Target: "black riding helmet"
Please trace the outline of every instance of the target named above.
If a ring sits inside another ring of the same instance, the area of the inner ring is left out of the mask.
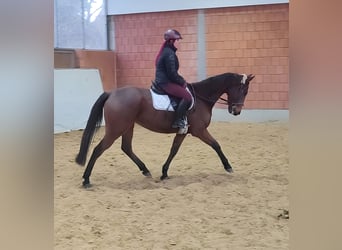
[[[167,30],[164,34],[164,38],[166,41],[173,40],[182,39],[182,37],[180,33],[176,30],[172,29]]]

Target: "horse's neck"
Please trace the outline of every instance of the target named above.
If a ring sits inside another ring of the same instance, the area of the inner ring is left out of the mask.
[[[213,82],[207,81],[209,80],[204,80],[204,81],[194,84],[194,88],[196,93],[197,94],[201,97],[211,101],[214,104],[225,91],[224,82],[223,80]]]

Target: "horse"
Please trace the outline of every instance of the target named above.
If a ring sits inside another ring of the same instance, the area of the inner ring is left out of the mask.
[[[250,74],[248,75],[228,72],[210,77],[199,82],[191,83],[186,84],[193,94],[195,102],[194,107],[187,113],[187,117],[189,126],[186,133],[178,133],[177,128],[172,128],[171,125],[174,118],[174,112],[157,110],[153,107],[151,94],[149,89],[131,86],[126,86],[112,90],[111,92],[103,92],[96,101],[92,107],[87,123],[82,136],[79,152],[75,159],[76,163],[82,166],[85,165],[89,147],[96,132],[102,124],[103,116],[105,120],[105,133],[102,139],[95,147],[93,151],[83,175],[83,187],[90,187],[90,176],[95,163],[105,150],[109,148],[120,135],[122,138],[121,149],[137,166],[144,176],[151,177],[151,173],[146,166],[132,150],[132,141],[134,126],[136,123],[147,129],[156,132],[169,134],[176,133],[168,156],[162,167],[162,174],[160,179],[164,180],[169,178],[168,173],[169,167],[171,162],[177,153],[186,135],[190,133],[193,136],[198,138],[216,151],[225,169],[228,173],[232,173],[233,169],[224,153],[223,153],[219,144],[208,131],[207,128],[211,122],[212,110],[216,102],[221,98],[228,107],[228,112],[235,116],[240,114],[247,95],[250,81],[256,76]],[[225,94],[227,95],[227,99],[220,97]]]

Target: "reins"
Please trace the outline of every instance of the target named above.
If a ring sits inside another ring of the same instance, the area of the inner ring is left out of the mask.
[[[226,99],[221,97],[218,99],[223,101],[225,102],[220,102],[217,100],[213,100],[202,96],[195,92],[194,88],[190,83],[189,85],[191,86],[191,90],[193,94],[194,98],[198,97],[200,99],[206,102],[208,102],[212,104],[219,103],[217,104],[229,105],[229,103],[228,99]],[[195,103],[196,103],[196,99],[195,98]]]
[[[192,84],[188,84],[189,87],[190,85],[190,91],[192,92],[194,99],[195,104],[196,102],[196,97],[197,97],[202,100],[206,102],[213,103],[213,104],[217,102],[202,96],[195,92],[195,90]]]
[[[230,104],[234,106],[235,105],[240,105],[244,106],[244,103],[230,103],[228,99],[225,99],[221,97],[219,99],[224,101],[226,103],[216,102],[220,104],[229,105]]]
[[[212,100],[197,94],[196,95],[192,86],[193,93],[195,97],[196,96],[200,99],[206,102],[208,102],[212,104],[219,103],[217,104],[228,105],[226,106],[231,105],[244,105],[244,103],[230,103],[229,100],[221,97],[220,96],[218,100]],[[220,100],[224,102],[222,102],[218,101]]]
[[[219,99],[223,101],[224,101],[224,103],[220,102],[217,101],[218,105],[219,104],[229,105],[229,100],[221,97]]]

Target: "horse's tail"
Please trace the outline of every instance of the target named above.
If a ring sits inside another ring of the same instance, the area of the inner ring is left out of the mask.
[[[89,146],[97,130],[98,130],[102,123],[103,115],[103,109],[104,105],[108,98],[110,94],[105,92],[104,92],[97,100],[93,106],[90,113],[85,130],[84,130],[81,141],[79,152],[75,160],[77,164],[84,166],[86,162],[87,153],[88,153]]]

